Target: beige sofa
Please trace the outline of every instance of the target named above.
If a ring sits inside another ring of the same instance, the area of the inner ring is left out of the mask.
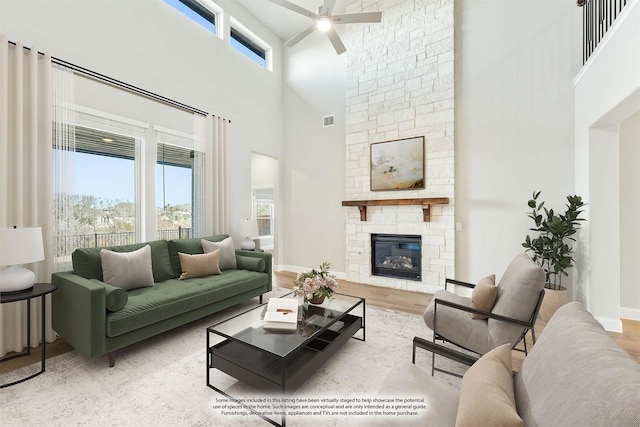
[[[377,421],[383,425],[403,425],[435,426],[472,425],[477,427],[501,425],[552,426],[564,427],[576,426],[640,426],[640,365],[616,344],[596,320],[576,301],[560,308],[548,323],[517,374],[512,378],[509,344],[502,346],[486,354],[467,371],[458,389],[426,373],[427,366],[419,367],[408,362],[398,366],[386,379],[379,397],[424,396],[426,408],[418,416]],[[490,417],[501,416],[503,410],[508,411],[511,404],[513,412],[499,422]],[[500,354],[508,356],[508,365],[504,362],[495,363]],[[492,395],[492,388],[497,387],[501,396]],[[502,365],[508,369],[505,384]]]

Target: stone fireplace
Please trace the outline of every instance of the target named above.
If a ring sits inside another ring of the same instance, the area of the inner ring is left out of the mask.
[[[346,270],[347,280],[379,286],[429,293],[442,288],[446,277],[455,277],[455,248],[454,195],[455,173],[454,117],[454,2],[449,0],[434,2],[349,0],[347,13],[377,10],[384,12],[381,24],[346,26],[347,65],[346,120],[346,152],[345,201],[387,201],[397,199],[448,198],[447,202],[429,206],[389,204],[385,205],[345,205],[346,225]],[[370,147],[372,143],[410,138],[424,135],[425,171],[424,188],[399,191],[370,191]],[[419,279],[372,275],[372,234],[418,236],[421,256]]]

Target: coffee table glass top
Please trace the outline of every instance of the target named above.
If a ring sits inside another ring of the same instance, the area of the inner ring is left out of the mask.
[[[322,305],[303,304],[303,299],[299,298],[297,330],[293,331],[279,331],[265,330],[262,325],[267,304],[263,304],[229,319],[209,327],[207,331],[224,337],[229,340],[244,343],[273,354],[284,357],[318,335],[327,330],[339,331],[345,324],[340,319],[363,302],[363,298],[334,293],[333,298],[327,298]],[[282,296],[288,298],[295,298],[292,293]]]

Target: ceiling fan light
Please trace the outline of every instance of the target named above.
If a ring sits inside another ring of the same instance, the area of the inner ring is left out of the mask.
[[[317,21],[317,28],[321,31],[325,32],[329,30],[332,26],[332,24],[330,18],[326,16],[321,16]]]

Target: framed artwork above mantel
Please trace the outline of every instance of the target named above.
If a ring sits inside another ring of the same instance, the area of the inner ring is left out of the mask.
[[[374,143],[370,147],[370,191],[389,191],[423,189],[426,187],[424,177],[425,173],[424,150],[424,136]]]

